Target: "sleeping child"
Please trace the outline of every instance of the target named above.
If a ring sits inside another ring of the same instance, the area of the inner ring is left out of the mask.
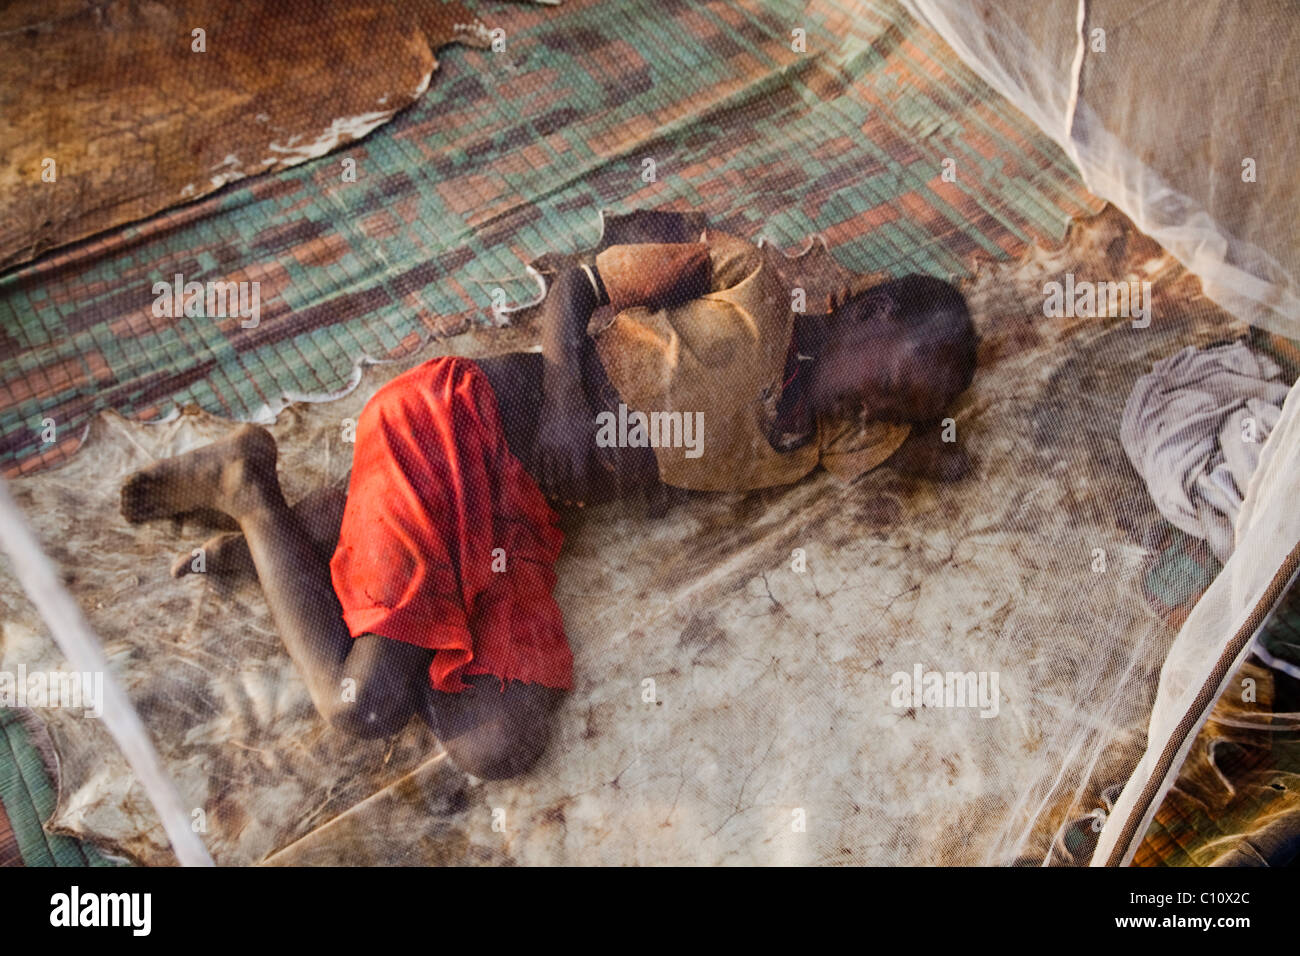
[[[554,707],[571,684],[572,660],[553,586],[562,539],[555,510],[642,495],[659,502],[664,490],[745,491],[796,482],[819,466],[847,481],[884,463],[935,480],[955,480],[969,469],[961,447],[941,441],[937,421],[974,377],[976,337],[963,296],[945,281],[916,275],[837,295],[823,314],[792,312],[794,298],[756,245],[713,230],[688,237],[667,218],[653,241],[619,244],[554,275],[542,309],[542,350],[480,358],[434,357],[378,389],[359,418],[348,492],[321,491],[290,507],[278,485],[275,441],[263,427],[242,424],[223,440],[135,472],[122,486],[122,513],[132,523],[215,509],[236,521],[240,529],[206,544],[208,572],[252,564],[284,643],[321,715],[339,730],[366,738],[392,735],[419,713],[461,769],[484,780],[513,777],[531,768],[547,746]]]

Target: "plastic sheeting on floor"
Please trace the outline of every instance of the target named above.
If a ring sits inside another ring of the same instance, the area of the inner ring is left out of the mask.
[[[1073,230],[1067,247],[981,268],[967,290],[983,343],[976,381],[953,415],[977,463],[977,475],[952,486],[902,478],[886,466],[845,487],[821,472],[797,486],[745,495],[692,495],[658,521],[623,506],[590,510],[569,521],[557,592],[574,649],[576,678],[551,748],[534,772],[517,781],[479,783],[453,768],[418,721],[391,741],[352,741],[323,725],[279,641],[255,584],[169,578],[171,558],[200,543],[199,528],[128,527],[117,513],[117,480],[134,468],[218,437],[230,424],[199,414],[148,427],[105,415],[69,464],[12,485],[98,632],[183,794],[204,816],[207,843],[218,862],[459,863],[1000,863],[1045,860],[1059,825],[1100,805],[1102,790],[1125,781],[1137,760],[1172,627],[1142,597],[1146,531],[1160,519],[1118,442],[1118,421],[1133,382],[1159,357],[1243,330],[1199,295],[1197,282],[1111,211]],[[94,722],[59,710],[47,713],[64,761],[63,791],[54,824],[150,863],[170,859],[158,825]],[[325,482],[341,484],[350,460],[343,429],[373,389],[410,362],[368,369],[359,389],[336,403],[291,406],[274,426],[290,500]],[[1152,280],[1156,321],[1137,329],[1130,318],[1044,318],[1042,283],[1067,271]],[[993,718],[974,709],[892,706],[893,675],[917,668],[998,675]],[[1,666],[58,667],[58,657],[7,573]],[[525,312],[510,329],[459,336],[444,345],[466,355],[534,345],[537,331]],[[794,569],[793,550],[803,549],[807,569]]]

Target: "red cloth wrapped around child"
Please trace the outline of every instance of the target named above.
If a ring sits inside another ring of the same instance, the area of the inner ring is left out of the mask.
[[[429,672],[434,689],[453,692],[464,689],[463,676],[481,674],[561,689],[571,688],[572,659],[554,592],[554,567],[564,539],[544,495],[507,446],[495,396],[487,378],[473,361],[458,357],[440,357],[416,367],[385,384],[366,405],[358,421],[352,473],[339,542],[331,562],[333,584],[352,635],[375,634],[436,650]]]

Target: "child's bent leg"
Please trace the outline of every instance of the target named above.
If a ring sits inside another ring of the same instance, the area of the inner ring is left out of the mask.
[[[517,776],[531,769],[545,750],[550,738],[553,711],[566,692],[540,685],[507,680],[503,689],[501,679],[491,675],[466,676],[467,688],[456,694],[429,690],[419,710],[459,768],[481,779],[498,780]]]
[[[436,648],[420,696],[420,711],[460,769],[486,780],[517,776],[535,763],[547,744],[552,706],[571,683],[571,655],[554,591],[554,566],[563,540],[554,513],[510,445],[512,434],[520,451],[527,442],[526,416],[503,421],[501,409],[516,413],[537,388],[519,390],[529,374],[528,355],[518,361],[486,360],[481,364],[454,357],[434,359],[399,376],[374,393],[358,421],[352,471],[340,539],[331,562],[334,585],[350,626]]]
[[[276,447],[270,434],[257,426],[243,426],[219,442],[155,464],[130,477],[122,488],[122,511],[128,521],[136,522],[213,507],[236,519],[244,535],[277,628],[290,655],[304,677],[317,710],[337,728],[363,737],[386,736],[399,730],[410,717],[431,658],[429,651],[370,635],[352,640],[332,585],[329,565],[284,499],[275,473]]]

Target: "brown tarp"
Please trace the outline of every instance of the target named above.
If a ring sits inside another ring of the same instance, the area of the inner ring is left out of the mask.
[[[449,42],[490,43],[488,28],[459,3],[334,0],[324,3],[260,0],[235,4],[215,0],[86,3],[81,0],[21,0],[0,7],[0,269],[16,265],[49,249],[206,195],[232,180],[281,169],[312,159],[379,126],[423,93],[436,66],[434,51]]]

